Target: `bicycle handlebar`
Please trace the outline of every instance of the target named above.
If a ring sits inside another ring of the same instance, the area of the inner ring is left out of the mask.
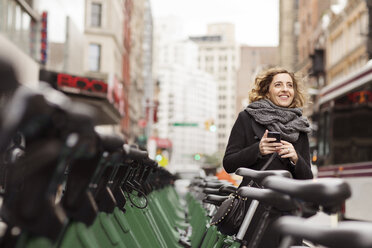
[[[104,151],[111,152],[109,153],[119,150],[117,149],[121,149],[124,144],[124,141],[120,136],[111,134],[105,134],[99,131],[95,131],[98,135],[100,140]]]
[[[148,158],[148,153],[145,151],[140,150],[136,148],[134,148],[127,144],[125,144],[124,143],[123,148],[125,155],[126,158],[138,161],[140,161],[144,160]]]
[[[348,248],[353,247],[364,248],[368,248],[372,247],[372,223],[354,221],[340,222],[337,227],[329,227],[322,225],[318,225],[305,222],[305,219],[291,216],[285,216],[278,219],[274,224],[274,226],[279,232],[296,237],[303,238],[316,243],[332,248]]]
[[[236,193],[242,197],[248,197],[249,199],[253,199],[257,200],[261,203],[271,206],[279,210],[284,211],[293,211],[297,209],[296,203],[287,195],[268,189],[260,189],[252,187],[241,187]]]
[[[228,194],[235,193],[236,193],[237,187],[236,187],[232,185],[224,185],[219,188],[219,192]]]
[[[340,179],[336,178],[326,178],[303,180],[295,180],[281,177],[273,176],[269,176],[261,182],[263,186],[288,195],[295,198],[299,198],[305,201],[315,203],[323,206],[325,212],[333,213],[334,211],[338,211],[338,207],[348,198],[351,196],[351,191],[349,185],[344,181]]]

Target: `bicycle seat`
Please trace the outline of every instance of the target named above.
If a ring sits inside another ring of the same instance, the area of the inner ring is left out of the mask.
[[[294,201],[287,195],[268,189],[260,189],[252,187],[248,187],[246,186],[238,189],[237,194],[241,196],[242,197],[246,197],[250,199],[254,199],[266,205],[272,206],[277,209],[283,211],[292,211],[297,209],[296,205]]]
[[[225,193],[229,194],[234,193],[237,191],[237,187],[236,187],[232,185],[224,185],[220,187],[219,190],[221,193]]]
[[[204,188],[202,192],[206,194],[220,195],[219,189],[211,188]]]
[[[211,195],[207,195],[203,200],[203,202],[212,204],[218,206],[220,206],[222,203],[223,202],[227,199],[228,199],[228,196]]]
[[[372,223],[355,221],[340,222],[337,227],[330,227],[322,225],[311,224],[307,222],[302,218],[290,216],[285,216],[280,218],[274,223],[274,227],[281,233],[291,235],[295,237],[303,238],[312,242],[332,248],[348,248],[353,247],[364,248],[368,248],[372,247]]]
[[[139,149],[129,146],[131,145],[125,144],[124,143],[123,148],[125,153],[125,157],[133,160],[140,161],[144,160],[148,158],[148,153]]]
[[[289,171],[283,170],[273,170],[261,171],[245,168],[238,168],[235,172],[235,174],[242,176],[247,179],[249,180],[253,180],[255,182],[259,184],[261,184],[262,180],[268,176],[276,175],[279,176],[284,177],[291,178],[291,175]]]
[[[124,143],[124,141],[120,136],[111,134],[107,134],[96,131],[96,132],[98,135],[102,145],[103,150],[109,152],[113,152],[119,150],[117,149],[121,149]]]
[[[146,151],[141,151],[141,155],[145,156],[146,155],[146,157],[144,157],[142,161],[143,165],[148,166],[146,167],[156,168],[158,167],[158,163],[154,160],[151,159],[147,157],[148,155]]]
[[[213,188],[218,189],[222,186],[227,185],[226,183],[220,182],[207,182],[204,184],[204,188]]]
[[[325,212],[334,212],[334,208],[336,208],[342,204],[345,200],[351,196],[351,191],[349,185],[344,181],[340,179],[336,178],[326,178],[303,180],[297,180],[274,176],[269,176],[262,181],[262,185],[267,188],[268,188],[290,195],[291,197],[298,198],[304,201],[309,202],[315,203],[323,206]]]

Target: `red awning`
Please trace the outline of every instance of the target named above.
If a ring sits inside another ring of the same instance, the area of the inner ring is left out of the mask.
[[[153,137],[149,138],[155,140],[156,144],[158,148],[170,148],[172,147],[172,143],[169,139],[165,138]]]

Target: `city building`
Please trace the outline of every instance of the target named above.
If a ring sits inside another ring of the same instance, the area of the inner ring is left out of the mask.
[[[144,78],[152,83],[151,74],[152,25],[151,10],[148,1],[143,1],[119,0],[111,1],[103,0],[93,1],[89,0],[73,2],[75,8],[71,8],[72,1],[57,1],[53,2],[40,0],[37,7],[48,14],[48,57],[45,64],[42,68],[40,75],[41,79],[49,82],[69,95],[71,99],[89,104],[95,107],[98,113],[98,128],[106,132],[122,134],[129,143],[138,142],[137,138],[139,133],[138,123],[144,112],[143,86]],[[145,31],[148,39],[143,43],[143,38]],[[85,87],[78,86],[82,81]]]
[[[124,22],[124,0],[107,1],[103,0],[98,1],[86,0],[85,3],[84,38],[84,62],[83,71],[84,75],[103,80],[108,86],[107,97],[109,101],[115,108],[110,110],[107,108],[103,111],[111,116],[112,120],[107,127],[115,129],[112,131],[121,132],[122,127],[119,126],[121,119],[128,114],[124,112],[123,73],[123,59],[124,49],[123,44],[124,30],[123,26]]]
[[[138,140],[145,144],[149,137],[152,136],[154,119],[156,108],[156,103],[154,100],[155,82],[153,78],[153,20],[151,8],[149,0],[147,1],[145,7],[144,23],[143,54],[143,72],[144,88],[144,92],[142,100],[143,111],[145,114],[145,124],[146,124],[142,139]]]
[[[303,107],[304,115],[308,117],[312,124],[313,132],[309,137],[310,141],[311,150],[315,150],[317,131],[316,118],[318,94],[320,87],[324,85],[325,79],[325,59],[326,23],[329,19],[330,0],[321,1],[317,0],[300,0],[298,6],[298,15],[299,33],[297,41],[297,63],[294,70],[304,79],[306,89],[308,93],[308,103]]]
[[[130,58],[130,83],[129,94],[130,132],[131,141],[144,144],[150,131],[151,119],[148,115],[152,113],[153,103],[153,88],[154,82],[152,78],[152,31],[153,27],[152,20],[151,8],[149,0],[137,0],[132,2],[130,34],[131,35]],[[150,119],[150,124],[148,125]]]
[[[146,142],[146,135],[151,132],[151,121],[141,128],[139,124],[141,120],[152,120],[154,104],[153,97],[152,60],[152,18],[150,2],[146,0],[141,1],[125,0],[82,0],[78,1],[66,0],[49,1],[45,0],[31,1],[16,1],[0,0],[1,17],[0,28],[0,55],[10,58],[17,67],[20,81],[29,85],[37,86],[39,80],[45,81],[65,93],[74,101],[86,103],[93,106],[97,112],[97,128],[107,132],[123,134],[124,138],[131,143],[141,141]]]
[[[339,13],[332,16],[328,31],[328,35],[326,45],[326,69],[327,73],[326,84],[331,84],[337,81],[337,80],[346,76],[365,65],[368,60],[367,44],[368,30],[368,11],[366,1],[358,0],[349,0],[344,9]]]
[[[295,70],[303,75],[307,75],[311,73],[313,64],[312,58],[316,51],[315,50],[321,48],[316,48],[319,38],[319,31],[317,31],[321,26],[322,22],[322,18],[328,11],[330,7],[330,0],[300,0],[298,6],[298,21],[300,30],[297,41],[297,46],[298,62],[296,65]]]
[[[278,47],[257,47],[244,45],[240,47],[240,66],[238,70],[237,82],[236,93],[236,112],[237,114],[245,108],[249,103],[248,94],[253,85],[255,77],[260,71],[268,67],[277,66],[277,57]]]
[[[123,127],[124,135],[128,138],[130,134],[129,127],[130,123],[129,112],[129,92],[131,79],[130,76],[130,69],[131,35],[131,21],[132,11],[133,5],[132,0],[124,0],[124,6],[123,13],[124,11],[123,36],[124,34],[123,43],[123,63],[122,67],[123,75],[123,93],[124,111],[127,115],[122,118],[121,125]]]
[[[291,71],[295,71],[295,66],[297,63],[297,38],[299,34],[299,24],[297,20],[298,0],[280,0],[279,9],[279,61],[279,65]]]
[[[218,24],[209,24],[207,30],[207,34],[203,36],[190,37],[190,39],[198,44],[199,48],[198,68],[203,71],[212,75],[216,78],[218,83],[217,112],[217,118],[215,122],[217,126],[218,144],[218,150],[223,151],[225,150],[229,135],[236,118],[236,93],[237,71],[239,67],[240,55],[239,45],[235,42],[235,28],[233,24],[225,23],[220,23]]]
[[[164,30],[181,30],[181,27],[178,28],[179,22],[175,19],[169,17],[167,18],[155,20],[154,44],[156,72],[157,86],[157,100],[159,104],[157,112],[157,121],[153,139],[157,141],[156,148],[156,154],[160,160],[162,156],[169,161],[168,168],[172,170],[179,168],[199,164],[198,159],[202,159],[203,155],[210,155],[217,151],[217,144],[215,128],[217,105],[217,83],[213,76],[198,69],[197,64],[199,50],[197,45],[193,41],[183,38],[180,32],[164,32]],[[162,160],[158,162],[162,165]]]
[[[38,85],[38,81],[41,55],[40,53],[41,47],[41,35],[40,30],[42,17],[34,6],[33,1],[24,1],[2,0],[0,2],[0,56],[9,60],[16,68],[17,75],[20,82],[27,85],[35,87]]]
[[[336,1],[331,5],[330,20],[327,28],[325,58],[326,75],[324,85],[320,87],[317,105],[317,123],[318,127],[316,163],[319,167],[318,172],[318,177],[340,177],[348,183],[352,193],[352,197],[346,201],[344,209],[346,218],[355,219],[371,220],[372,218],[366,199],[371,195],[371,176],[367,173],[372,167],[372,134],[371,130],[372,110],[372,82],[371,43],[372,31],[370,27],[372,8],[371,1],[357,0]]]
[[[49,83],[69,96],[72,101],[85,103],[94,107],[97,113],[97,128],[105,132],[121,134],[124,128],[120,126],[122,118],[126,116],[123,107],[122,66],[123,42],[123,1],[92,1],[88,0],[75,2],[69,1],[51,1],[40,0],[37,7],[48,15],[48,55],[47,60],[40,73],[40,79]],[[73,3],[75,8],[70,8]]]
[[[350,155],[352,145],[357,146],[357,142],[348,145],[344,151],[340,147],[350,141],[343,140],[339,132],[344,129],[340,125],[344,125],[346,121],[337,121],[355,115],[355,120],[359,118],[357,111],[347,114],[349,105],[356,109],[368,103],[369,82],[369,66],[368,61],[371,57],[371,32],[369,23],[372,6],[370,1],[357,0],[341,1],[334,1],[302,0],[298,1],[288,0],[281,0],[280,15],[280,40],[287,40],[289,45],[289,37],[296,42],[296,52],[287,57],[280,51],[279,56],[281,62],[289,58],[288,63],[295,64],[294,69],[305,77],[305,81],[310,97],[310,103],[304,107],[304,115],[310,118],[312,122],[313,133],[310,137],[310,145],[314,164],[325,165],[334,163],[340,159],[347,162],[354,158],[361,157],[365,148],[361,146],[355,149],[361,151],[356,155]],[[349,134],[350,139],[354,132],[345,128],[345,132]],[[293,35],[287,30],[295,26]],[[359,125],[365,125],[365,119],[359,121]],[[282,52],[284,47],[280,45],[280,49]],[[291,23],[284,24],[290,19]],[[370,141],[363,141],[364,145]]]

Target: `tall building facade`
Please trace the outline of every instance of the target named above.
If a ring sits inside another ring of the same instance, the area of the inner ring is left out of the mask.
[[[358,0],[350,0],[340,14],[332,16],[331,22],[328,28],[328,35],[326,45],[326,63],[327,77],[326,84],[331,84],[344,77],[363,66],[368,60],[367,44],[368,30],[368,18],[368,11],[366,1]]]
[[[190,37],[190,39],[198,44],[199,48],[198,68],[203,71],[208,73],[214,76],[218,83],[217,94],[217,118],[215,122],[217,125],[218,150],[223,151],[225,150],[229,135],[234,122],[236,118],[236,93],[237,71],[239,67],[240,55],[239,50],[239,46],[235,40],[235,28],[233,24],[225,23],[208,25],[206,36]]]
[[[371,24],[371,2],[362,0],[351,0],[347,1],[335,1],[331,9],[331,13],[327,28],[325,57],[326,79],[324,85],[320,90],[317,110],[318,124],[317,159],[315,164],[319,165],[319,176],[333,176],[342,177],[350,186],[353,196],[345,202],[345,217],[367,220],[372,219],[366,200],[371,194],[372,185],[370,178],[363,173],[372,167],[372,134],[371,130],[372,112],[371,104],[372,100],[372,71],[370,59],[371,49],[370,45],[372,35]],[[348,173],[342,173],[339,168],[349,168]],[[358,167],[361,163],[364,167]]]
[[[123,27],[124,19],[123,12],[124,4],[122,0],[110,1],[101,0],[99,1],[86,0],[85,5],[85,23],[84,35],[85,33],[84,53],[88,55],[85,56],[83,70],[85,74],[100,78],[109,81],[119,81],[122,85],[123,77],[122,73],[123,45]],[[117,25],[119,23],[122,25]],[[109,82],[110,84],[114,82]]]
[[[297,63],[297,37],[299,34],[299,24],[297,20],[298,0],[280,0],[279,9],[279,35],[280,33],[279,42],[279,65],[280,65],[289,70],[294,71]]]
[[[194,157],[195,155],[212,154],[216,151],[217,146],[216,133],[214,129],[210,127],[216,119],[217,101],[217,82],[211,75],[202,71],[197,68],[198,54],[199,53],[198,46],[192,41],[185,39],[178,39],[183,36],[177,32],[164,32],[164,30],[180,30],[178,19],[167,18],[163,19],[155,20],[155,27],[154,38],[156,55],[155,58],[157,86],[158,90],[157,97],[159,104],[157,114],[158,120],[154,134],[158,138],[171,141],[171,148],[168,159],[170,160],[169,169],[176,169],[182,167],[196,165],[199,163]]]
[[[206,155],[210,155],[216,152],[216,133],[205,123],[211,123],[216,117],[216,85],[214,79],[209,75],[203,72],[197,70],[186,68],[181,65],[176,64],[160,70],[159,79],[160,84],[158,116],[159,120],[158,127],[158,136],[161,138],[170,139],[172,143],[172,151],[170,155],[170,166],[174,169],[189,165],[196,164],[195,157],[198,153],[201,156]]]
[[[129,138],[130,132],[129,128],[130,124],[129,111],[129,99],[130,79],[131,81],[130,74],[130,64],[131,42],[131,21],[133,5],[133,0],[124,0],[124,7],[123,11],[124,13],[123,32],[124,36],[123,41],[123,63],[122,67],[123,81],[123,96],[124,112],[127,115],[121,120],[121,124],[125,136]]]
[[[277,65],[278,54],[278,47],[261,47],[247,46],[245,45],[240,47],[240,66],[238,70],[237,78],[236,97],[236,112],[237,114],[245,108],[249,103],[248,94],[254,83],[255,76],[262,70],[268,67],[272,67]]]
[[[313,155],[314,161],[320,158],[320,164],[329,163],[333,159],[331,143],[333,129],[329,130],[325,126],[338,124],[329,117],[333,107],[345,94],[354,94],[353,89],[363,85],[355,81],[358,74],[365,75],[364,69],[370,57],[369,47],[371,34],[370,28],[371,12],[368,7],[369,1],[358,0],[340,1],[298,0],[300,1],[282,0],[281,5],[280,20],[286,19],[288,12],[283,11],[285,7],[291,6],[295,17],[291,21],[294,26],[298,28],[295,56],[291,59],[291,63],[296,64],[295,71],[300,72],[304,76],[311,102],[305,108],[304,114],[309,117],[313,124],[313,134],[310,140],[310,144]],[[282,40],[289,35],[281,26],[280,35]],[[280,53],[281,62],[286,58]]]
[[[152,136],[156,104],[154,100],[155,82],[153,78],[153,19],[150,2],[148,0],[145,5],[144,22],[144,26],[143,33],[144,31],[143,48],[143,69],[142,71],[144,83],[144,92],[142,100],[143,111],[145,114],[145,123],[146,123],[142,138],[143,143],[148,140],[148,138]]]
[[[356,69],[361,67],[368,59],[367,45],[368,25],[368,10],[366,1],[356,0],[345,1],[295,0],[280,0],[280,32],[279,61],[281,65],[289,67],[305,76],[309,76],[310,87],[314,88],[323,87],[349,74]],[[324,74],[324,78],[314,80],[310,78],[314,76],[319,76],[319,73]],[[295,45],[295,50],[291,46]]]
[[[312,72],[312,58],[314,54],[315,56],[316,49],[320,49],[316,44],[320,44],[315,41],[319,39],[318,30],[322,23],[322,18],[328,11],[330,7],[330,0],[312,0],[308,1],[304,0],[300,0],[298,7],[298,20],[300,35],[298,35],[297,46],[298,62],[294,70],[301,72],[303,75],[307,75]]]
[[[297,41],[297,60],[298,62],[295,67],[295,71],[302,76],[305,80],[310,103],[304,106],[304,115],[308,116],[311,122],[315,123],[318,94],[320,87],[324,85],[325,79],[325,53],[326,39],[324,26],[330,10],[329,10],[331,1],[327,0],[322,1],[316,0],[312,0],[308,1],[304,0],[300,0],[298,6],[298,15],[299,33]],[[316,125],[313,125],[314,129],[313,135],[310,138],[310,143],[313,148],[316,143]]]
[[[0,0],[1,14],[0,31],[1,53],[12,59],[16,65],[20,81],[32,85],[37,86],[39,80],[45,81],[65,93],[74,101],[86,103],[96,108],[98,118],[97,123],[100,129],[119,134],[123,134],[126,140],[135,141],[129,128],[130,119],[129,106],[129,87],[132,79],[138,77],[151,81],[151,51],[152,47],[151,34],[151,9],[148,1],[144,1],[146,10],[144,15],[137,15],[134,19],[138,22],[146,22],[145,26],[135,27],[136,32],[143,36],[147,35],[145,41],[133,48],[136,54],[141,53],[141,63],[131,65],[131,49],[133,45],[130,34],[133,28],[131,18],[134,7],[133,0],[117,0],[113,1],[101,0],[94,1],[88,0],[73,1],[69,0],[63,0],[49,1],[45,0],[29,1],[14,1]],[[132,105],[144,112],[143,93],[138,101],[133,100]],[[139,121],[132,118],[132,122],[136,127]],[[132,78],[130,70],[137,72]]]
[[[0,56],[7,59],[16,66],[17,75],[20,82],[31,86],[37,86],[40,65],[39,63],[41,56],[40,52],[41,46],[40,40],[41,36],[40,30],[41,26],[41,16],[35,7],[33,1],[24,1],[2,0],[0,2]]]
[[[144,118],[144,114],[142,106],[142,97],[144,93],[144,81],[142,73],[143,63],[143,51],[142,46],[144,37],[143,36],[144,22],[143,18],[145,14],[145,4],[146,0],[136,0],[132,1],[131,30],[130,65],[130,75],[129,98],[129,110],[130,122],[129,126],[130,138],[131,142],[135,142],[135,137],[140,135],[141,129],[138,125],[138,120]]]

